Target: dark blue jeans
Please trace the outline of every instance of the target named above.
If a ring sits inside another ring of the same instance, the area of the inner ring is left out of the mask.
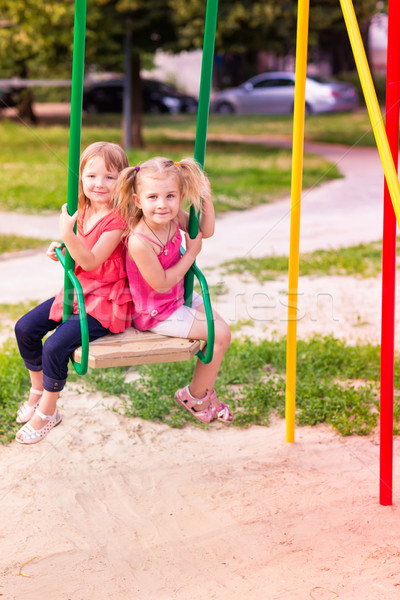
[[[55,298],[51,298],[36,307],[22,317],[16,324],[15,333],[20,353],[26,367],[29,371],[43,371],[43,386],[45,390],[52,392],[61,391],[65,384],[68,372],[68,361],[74,350],[81,345],[81,334],[79,316],[74,314],[67,321],[63,323],[49,319],[49,312]],[[111,332],[102,326],[94,317],[88,315],[89,340],[92,341]],[[42,339],[47,333],[54,330],[53,334],[47,338],[43,344]]]

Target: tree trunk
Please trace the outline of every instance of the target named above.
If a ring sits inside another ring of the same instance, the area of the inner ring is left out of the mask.
[[[23,121],[27,120],[30,124],[34,125],[38,125],[38,119],[33,109],[33,95],[30,89],[25,88],[20,91],[17,107],[18,113],[19,118]]]
[[[18,96],[17,109],[19,118],[24,121],[28,120],[30,124],[34,125],[38,125],[38,119],[33,109],[33,101],[34,97],[31,88],[22,88]],[[28,79],[28,71],[26,65],[22,64],[19,70],[19,75],[21,79]]]
[[[144,148],[144,143],[142,135],[142,114],[143,116],[142,84],[140,75],[141,65],[141,58],[139,53],[133,53],[131,60],[131,144],[133,148]]]

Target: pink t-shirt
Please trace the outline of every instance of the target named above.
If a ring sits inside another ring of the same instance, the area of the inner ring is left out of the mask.
[[[133,324],[135,328],[141,331],[145,331],[153,327],[166,319],[182,305],[184,301],[184,280],[180,281],[168,291],[162,293],[155,290],[148,284],[141,274],[135,262],[131,259],[128,253],[126,255],[126,270],[134,306],[133,311]],[[182,238],[178,227],[176,232],[158,256],[161,265],[165,271],[176,264],[181,259],[180,249]],[[143,235],[133,233],[130,235]]]
[[[121,242],[112,253],[109,258],[96,268],[90,271],[86,271],[78,265],[75,266],[75,273],[81,283],[84,294],[87,314],[92,316],[100,322],[102,326],[114,333],[121,332],[131,326],[132,306],[132,300],[129,290],[125,267],[125,245]],[[126,223],[114,212],[110,212],[101,219],[87,232],[83,232],[83,214],[78,220],[78,237],[88,249],[92,249],[103,233],[117,229],[126,229]],[[63,287],[56,296],[50,311],[49,318],[56,321],[62,321],[64,291]],[[78,313],[77,301],[75,297],[73,312]]]

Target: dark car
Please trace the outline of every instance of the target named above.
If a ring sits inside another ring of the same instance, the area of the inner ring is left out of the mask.
[[[147,79],[142,81],[143,107],[144,112],[149,113],[193,113],[197,111],[198,102],[194,97],[181,93],[176,89],[162,82]],[[121,113],[123,108],[123,93],[124,83],[123,79],[111,79],[90,83],[84,86],[83,97],[83,109],[89,113]]]
[[[8,108],[15,107],[18,103],[21,90],[19,89],[15,89],[10,86],[0,87],[0,109],[4,108]]]

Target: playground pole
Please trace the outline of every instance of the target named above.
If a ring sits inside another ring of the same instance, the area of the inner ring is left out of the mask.
[[[388,186],[385,178],[384,191],[384,210],[382,264],[382,319],[381,330],[380,423],[380,504],[386,506],[392,504],[393,465],[393,409],[394,381],[394,348],[395,302],[396,250],[396,218],[391,201]],[[396,0],[390,0],[388,14],[387,74],[386,81],[386,132],[396,170],[398,163],[400,82],[400,44],[398,38],[398,34],[400,23],[400,3]]]
[[[397,221],[400,225],[400,186],[389,145],[373,83],[359,29],[353,5],[351,0],[340,0],[342,9],[360,80],[379,154],[396,216]]]
[[[296,55],[295,90],[293,130],[292,171],[291,194],[290,247],[289,258],[288,311],[286,366],[286,442],[294,443],[296,390],[297,316],[298,286],[299,256],[300,220],[303,164],[304,142],[305,94],[307,63],[309,4],[309,0],[298,0]]]

